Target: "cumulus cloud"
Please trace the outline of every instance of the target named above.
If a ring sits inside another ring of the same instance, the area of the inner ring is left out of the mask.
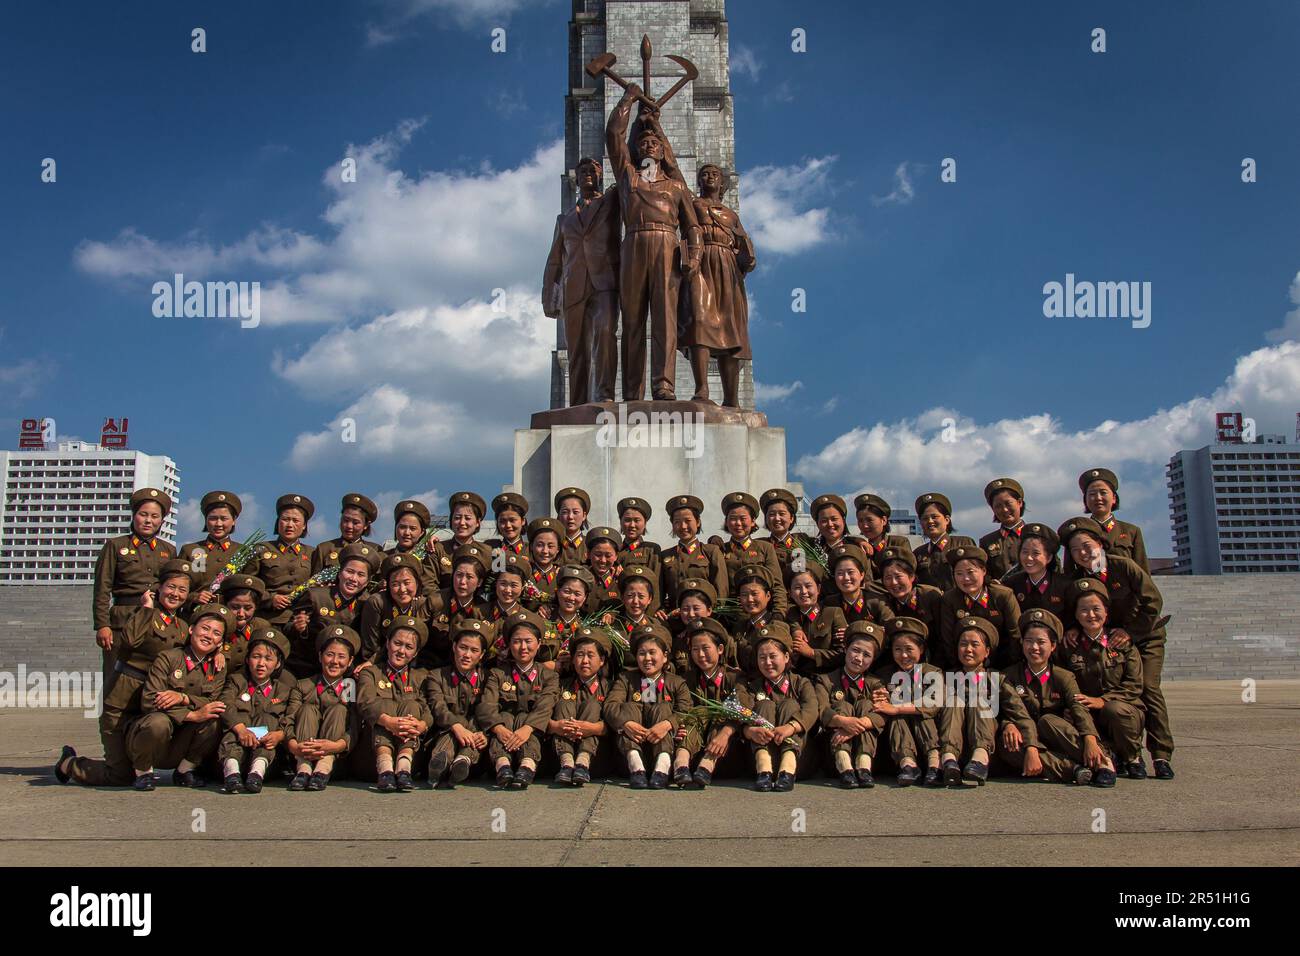
[[[1280,342],[1300,340],[1300,273],[1296,274],[1290,286],[1289,293],[1289,301],[1297,307],[1286,314],[1283,325],[1266,333],[1267,340],[1271,342]]]
[[[730,73],[732,77],[742,77],[757,82],[762,68],[762,64],[753,49],[743,44],[737,43],[731,47],[729,58]]]
[[[778,402],[784,400],[803,387],[803,382],[797,381],[786,384],[773,384],[763,383],[756,380],[754,384],[756,403],[767,402]]]
[[[894,186],[891,192],[884,196],[872,196],[872,203],[876,206],[891,204],[905,205],[911,202],[915,194],[915,190],[911,178],[908,161],[904,161],[896,167],[894,175]]]
[[[781,255],[801,253],[833,238],[829,207],[806,208],[809,203],[830,192],[830,172],[837,159],[835,155],[806,159],[803,163],[787,166],[758,166],[741,176],[741,208],[746,227],[760,252]]]
[[[932,408],[916,417],[858,427],[839,436],[816,453],[802,457],[792,470],[805,481],[849,491],[872,491],[905,508],[922,492],[939,489],[954,500],[956,526],[965,530],[986,528],[991,522],[981,494],[984,484],[994,476],[1014,476],[1025,485],[1031,516],[1054,524],[1081,510],[1076,476],[1090,466],[1105,465],[1121,475],[1123,512],[1127,519],[1145,525],[1150,550],[1156,555],[1170,552],[1164,467],[1173,453],[1213,442],[1213,412],[1238,409],[1257,420],[1260,433],[1281,429],[1294,420],[1300,388],[1300,341],[1262,348],[1238,359],[1231,375],[1214,392],[1128,421],[1106,420],[1072,432],[1050,414],[1032,414],[1019,418],[980,423],[949,408]]]
[[[409,31],[401,29],[402,25],[420,18],[429,18],[440,24],[450,23],[462,29],[479,29],[506,25],[513,14],[529,5],[535,7],[555,0],[377,0],[377,5],[382,8],[379,21],[367,26],[367,45],[373,47],[381,46],[410,35]]]

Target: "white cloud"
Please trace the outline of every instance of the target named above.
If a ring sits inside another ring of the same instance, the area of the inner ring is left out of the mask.
[[[756,403],[762,402],[771,403],[782,401],[804,386],[800,380],[785,384],[767,384],[755,380],[754,386]]]
[[[380,23],[367,25],[367,45],[372,47],[381,46],[411,35],[409,30],[401,29],[402,25],[414,19],[427,16],[440,24],[450,22],[462,29],[480,29],[507,25],[512,14],[530,5],[534,6],[554,0],[379,0],[379,5],[386,8]]]
[[[891,192],[885,196],[872,196],[872,205],[879,206],[889,204],[905,205],[911,202],[915,195],[915,191],[908,168],[909,163],[905,161],[897,166],[894,173],[895,183]]]
[[[1283,325],[1266,333],[1266,339],[1271,342],[1280,342],[1300,340],[1300,273],[1299,271],[1292,281],[1289,291],[1289,300],[1296,308],[1287,313]]]
[[[758,166],[741,175],[741,200],[742,218],[760,253],[783,255],[801,253],[833,238],[829,207],[803,208],[808,202],[830,191],[829,173],[837,158],[832,156],[806,159],[803,163],[789,166]]]
[[[731,77],[743,77],[757,83],[763,65],[756,55],[753,49],[743,44],[737,43],[732,46],[729,56],[729,64]]]
[[[108,241],[83,240],[74,251],[74,262],[82,271],[104,278],[140,278],[170,281],[176,271],[201,281],[239,278],[250,270],[280,270],[305,268],[323,259],[325,248],[315,237],[265,224],[231,245],[215,245],[192,234],[175,242],[160,242],[141,234],[132,227],[123,228],[115,239]]]
[[[900,507],[909,507],[917,494],[939,489],[954,500],[956,526],[968,532],[989,527],[990,517],[981,495],[985,482],[1000,475],[1014,476],[1025,484],[1030,517],[1055,524],[1082,510],[1076,481],[1079,473],[1095,464],[1110,467],[1120,475],[1123,516],[1145,526],[1149,552],[1157,555],[1170,553],[1164,469],[1172,453],[1212,442],[1214,411],[1240,410],[1257,421],[1260,433],[1289,429],[1300,406],[1300,341],[1261,348],[1238,359],[1231,376],[1209,396],[1199,396],[1130,421],[1108,420],[1071,432],[1048,413],[981,423],[946,408],[932,408],[918,417],[857,427],[843,434],[816,453],[802,457],[792,470],[807,482],[854,492],[870,489]]]

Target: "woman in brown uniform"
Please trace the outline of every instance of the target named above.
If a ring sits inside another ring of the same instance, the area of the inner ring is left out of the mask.
[[[737,214],[722,202],[728,184],[726,174],[717,165],[705,164],[697,173],[697,195],[693,203],[701,231],[703,247],[699,268],[686,276],[679,314],[679,345],[690,360],[696,389],[692,401],[711,403],[708,392],[708,365],[711,354],[717,356],[725,407],[738,407],[740,361],[752,358],[748,330],[748,312],[744,276],[756,267],[754,247]]]
[[[259,575],[268,591],[261,615],[274,627],[283,631],[290,621],[291,592],[310,578],[313,549],[302,541],[307,532],[307,524],[314,513],[314,503],[304,495],[286,494],[277,499],[277,538],[263,548],[259,557]]]

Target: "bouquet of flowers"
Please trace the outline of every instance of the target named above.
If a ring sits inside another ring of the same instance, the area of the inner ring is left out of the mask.
[[[742,610],[737,600],[730,598],[720,598],[712,607],[713,617],[718,618],[724,618],[730,620],[738,619],[742,615]]]
[[[820,566],[823,571],[829,574],[828,557],[825,551],[812,540],[802,535],[796,535],[796,543],[793,551],[798,551],[803,555],[805,566],[813,564]]]
[[[720,701],[714,700],[693,692],[698,704],[682,715],[682,722],[703,728],[710,723],[734,721],[746,725],[775,729],[774,725],[751,709],[742,705],[734,695]]]
[[[411,552],[416,559],[423,561],[427,554],[428,545],[429,541],[433,538],[438,530],[445,526],[445,522],[439,518],[435,518],[431,523],[429,527],[416,543]]]
[[[247,539],[234,553],[226,564],[216,575],[208,586],[208,591],[217,592],[226,578],[239,572],[253,555],[261,543],[266,540],[266,534],[259,528],[251,534]]]
[[[291,603],[309,588],[332,584],[337,578],[341,570],[338,565],[323,568],[303,583],[294,588],[289,594]]]

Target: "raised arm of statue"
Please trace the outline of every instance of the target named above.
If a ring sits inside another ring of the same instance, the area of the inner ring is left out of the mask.
[[[626,136],[631,114],[631,104],[639,88],[635,84],[631,84],[622,98],[611,112],[607,123],[606,140],[606,150],[616,179],[621,176],[623,169],[632,162],[626,140]]]

